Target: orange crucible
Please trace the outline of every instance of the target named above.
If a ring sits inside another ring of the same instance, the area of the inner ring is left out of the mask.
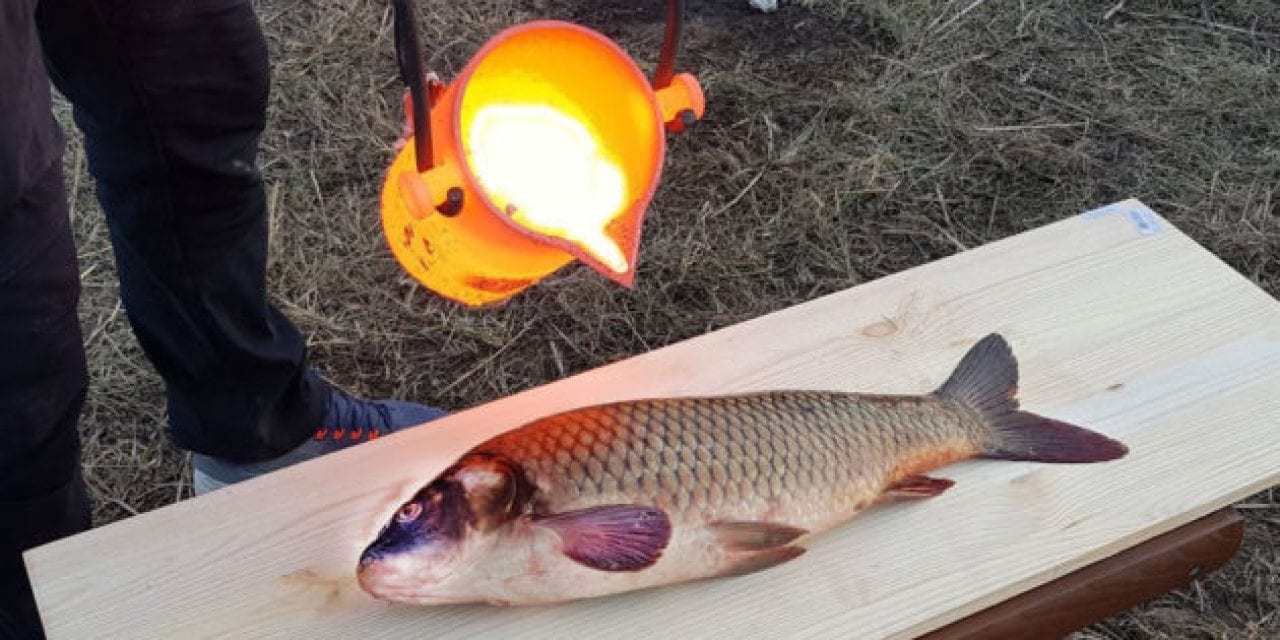
[[[604,35],[581,26],[558,21],[537,21],[513,27],[495,36],[473,57],[453,83],[439,91],[430,111],[432,165],[420,173],[413,144],[406,144],[394,160],[382,189],[383,227],[393,253],[411,275],[433,291],[464,304],[476,306],[508,299],[577,258],[625,287],[633,283],[642,220],[660,177],[665,151],[665,131],[678,131],[704,113],[704,97],[694,76],[679,73],[656,91],[632,59]]]

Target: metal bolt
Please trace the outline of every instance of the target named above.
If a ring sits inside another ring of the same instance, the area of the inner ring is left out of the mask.
[[[691,128],[697,121],[697,117],[693,110],[689,109],[684,109],[678,114],[684,130]]]
[[[436,207],[441,214],[448,216],[453,216],[458,214],[462,209],[464,201],[464,193],[462,189],[457,187],[452,187],[447,191],[445,201]]]

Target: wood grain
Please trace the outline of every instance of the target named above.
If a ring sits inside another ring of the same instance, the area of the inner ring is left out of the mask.
[[[1213,512],[1280,481],[1280,304],[1161,219],[1158,233],[1143,233],[1125,215],[1079,216],[449,417],[433,424],[35,549],[26,556],[51,638],[298,637],[316,638],[553,637],[607,633],[612,637],[911,637],[938,628]],[[423,608],[386,604],[367,598],[352,581],[356,555],[398,503],[476,442],[539,416],[588,403],[629,398],[797,388],[916,393],[936,388],[973,341],[994,330],[1007,336],[1021,362],[1020,398],[1029,410],[1091,427],[1127,442],[1133,452],[1122,461],[1099,465],[1054,465],[989,461],[965,462],[934,473],[957,480],[954,489],[928,501],[882,506],[817,540],[801,559],[762,573],[543,608],[497,609],[482,606]]]
[[[1233,509],[1227,508],[1166,533],[952,624],[922,636],[921,640],[1007,640],[1019,638],[1046,640],[1063,637],[1090,624],[1202,578],[1221,567],[1235,555],[1243,541],[1244,519]]]

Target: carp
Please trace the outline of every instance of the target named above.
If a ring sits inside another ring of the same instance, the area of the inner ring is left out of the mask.
[[[1001,335],[993,334],[975,344],[937,391],[923,395],[883,395],[819,391],[778,391],[736,395],[627,401],[575,409],[540,419],[480,443],[404,503],[361,555],[356,573],[363,590],[380,599],[426,605],[480,601],[500,605],[548,604],[706,578],[751,573],[795,559],[809,538],[840,525],[867,508],[894,496],[928,497],[943,493],[953,482],[924,474],[953,462],[973,458],[1069,463],[1109,461],[1126,455],[1126,446],[1097,432],[1020,410],[1015,395],[1019,371],[1012,351]]]

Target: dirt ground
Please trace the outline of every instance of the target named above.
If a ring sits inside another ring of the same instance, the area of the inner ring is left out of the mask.
[[[273,103],[261,154],[272,212],[271,295],[308,337],[313,360],[336,383],[357,393],[417,399],[451,408],[473,405],[876,278],[1130,196],[1142,199],[1274,296],[1280,290],[1280,6],[1272,0],[1191,1],[782,0],[779,12],[761,15],[741,0],[690,0],[682,67],[699,73],[711,107],[694,133],[673,140],[666,176],[647,219],[637,287],[629,292],[576,265],[496,310],[464,311],[414,286],[384,247],[377,216],[377,191],[401,124],[387,3],[373,0],[265,0],[259,6],[273,54]],[[189,460],[166,441],[161,385],[130,333],[117,294],[110,249],[78,146],[66,155],[85,284],[82,312],[93,384],[84,417],[85,463],[100,524],[188,497]],[[1245,548],[1226,569],[1193,586],[1081,632],[1076,638],[1280,638],[1280,489],[1240,504],[1249,521]],[[449,78],[490,34],[519,21],[546,16],[580,21],[617,38],[647,67],[655,59],[662,30],[660,0],[420,0],[431,67]]]

